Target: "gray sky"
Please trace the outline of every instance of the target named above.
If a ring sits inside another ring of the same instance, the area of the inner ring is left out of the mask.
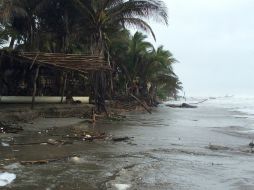
[[[238,95],[254,95],[254,4],[254,0],[165,0],[169,9],[169,27],[157,24],[152,24],[153,29],[157,37],[156,45],[163,45],[172,52],[179,61],[175,66],[175,70],[183,84],[187,96],[202,95],[206,95],[210,96],[231,94]]]

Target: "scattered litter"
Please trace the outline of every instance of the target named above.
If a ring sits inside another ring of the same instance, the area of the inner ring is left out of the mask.
[[[85,163],[86,161],[84,159],[77,156],[73,156],[75,157],[71,157],[69,160],[74,163],[77,164]]]
[[[52,145],[56,145],[60,143],[56,140],[54,139],[48,139],[47,143]]]

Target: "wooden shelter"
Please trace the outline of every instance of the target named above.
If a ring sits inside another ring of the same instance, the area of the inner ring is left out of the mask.
[[[38,91],[38,78],[42,75],[46,75],[53,77],[55,82],[55,87],[59,89],[59,93],[61,90],[61,96],[63,97],[66,91],[66,85],[67,81],[73,81],[75,75],[89,76],[86,78],[90,78],[90,82],[93,81],[95,88],[93,88],[94,94],[100,93],[94,96],[97,103],[96,97],[104,97],[105,89],[102,89],[96,83],[101,83],[101,80],[105,81],[105,74],[111,70],[109,64],[101,57],[88,55],[78,54],[49,53],[35,52],[18,52],[14,51],[10,52],[4,50],[0,50],[0,73],[1,71],[0,80],[0,96],[3,95],[3,87],[6,82],[4,78],[8,73],[12,72],[12,78],[16,81],[15,86],[20,86],[17,84],[22,82],[16,78],[26,78],[26,83],[30,83],[30,89],[32,88],[31,93],[29,90],[29,95],[33,97],[32,102],[32,108],[33,106],[35,97]],[[56,75],[61,77],[54,78]],[[44,76],[44,80],[48,79]],[[104,75],[104,77],[97,77]],[[104,101],[105,100],[100,100],[99,102]],[[50,83],[50,80],[47,81]]]

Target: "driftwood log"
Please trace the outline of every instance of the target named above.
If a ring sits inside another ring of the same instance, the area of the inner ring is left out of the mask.
[[[183,104],[167,104],[166,106],[173,108],[197,108],[197,106],[192,105],[185,103],[181,103]]]

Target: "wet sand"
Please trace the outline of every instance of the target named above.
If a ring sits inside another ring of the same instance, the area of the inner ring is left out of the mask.
[[[253,178],[254,170],[254,155],[248,145],[253,137],[253,121],[243,117],[233,117],[236,114],[225,109],[206,106],[205,104],[196,109],[174,109],[163,106],[155,109],[152,115],[144,113],[131,113],[125,121],[114,122],[110,121],[97,123],[94,128],[89,124],[79,119],[39,119],[30,124],[26,124],[26,128],[22,133],[13,136],[1,134],[1,141],[6,143],[13,138],[15,142],[42,142],[50,138],[57,138],[68,133],[69,126],[105,132],[113,136],[123,136],[134,137],[125,142],[114,142],[107,140],[98,140],[91,142],[76,141],[72,144],[57,146],[48,145],[0,146],[0,160],[2,170],[16,174],[17,178],[9,185],[3,189],[16,189],[20,190],[33,189],[62,189],[66,190],[73,189],[91,190],[96,189],[168,189],[185,190],[189,189],[198,190],[211,189],[216,190],[233,189],[254,189],[254,182]],[[41,165],[24,165],[16,164],[20,161],[52,158],[67,157],[67,159]],[[54,133],[46,132],[49,127],[54,127]],[[3,160],[7,158],[11,160]]]

